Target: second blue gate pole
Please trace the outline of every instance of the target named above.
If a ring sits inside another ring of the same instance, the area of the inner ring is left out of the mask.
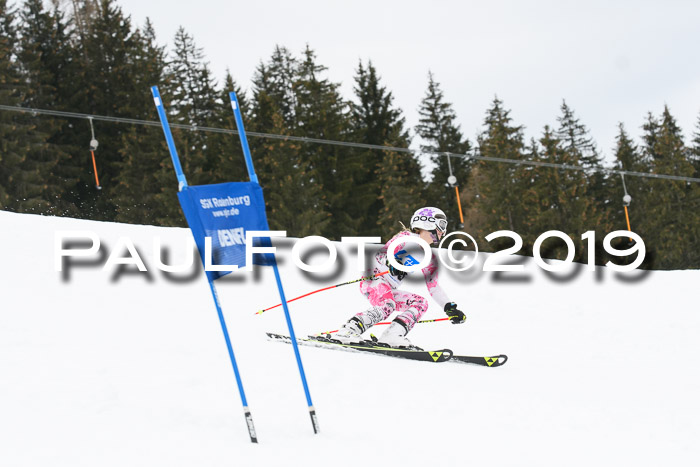
[[[301,378],[308,406],[314,433],[319,433],[318,421],[311,398],[306,377],[289,311],[280,276],[276,258],[272,254],[273,260],[272,265],[282,304],[290,336]],[[254,167],[246,135],[238,101],[234,92],[230,92],[231,105],[233,110],[245,158],[246,164],[250,179],[253,182],[258,183],[258,179],[255,173]]]

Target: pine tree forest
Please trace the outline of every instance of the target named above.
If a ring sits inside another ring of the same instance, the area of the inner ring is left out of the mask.
[[[370,58],[357,62],[351,96],[341,95],[340,83],[332,82],[311,46],[296,52],[279,45],[261,61],[250,83],[242,83],[229,73],[220,81],[212,74],[203,51],[184,27],[177,31],[168,52],[156,37],[151,23],[135,26],[114,0],[77,0],[70,2],[31,0],[16,3],[0,0],[0,106],[0,168],[0,209],[15,212],[164,226],[186,226],[177,201],[176,182],[162,129],[155,126],[7,110],[8,106],[157,122],[149,87],[157,83],[172,122],[189,128],[174,128],[174,138],[190,185],[248,180],[239,139],[230,133],[203,131],[197,127],[237,129],[228,101],[228,91],[237,92],[247,131],[278,136],[248,138],[265,197],[270,228],[287,230],[289,236],[321,235],[337,241],[342,236],[381,236],[385,241],[405,225],[419,206],[440,206],[448,215],[450,230],[464,230],[476,238],[482,251],[495,251],[512,246],[512,240],[485,241],[487,234],[502,230],[516,231],[524,240],[520,254],[531,255],[536,238],[545,231],[560,230],[574,240],[576,261],[585,261],[587,253],[582,234],[594,230],[599,244],[608,232],[630,228],[645,240],[648,270],[700,268],[700,182],[620,175],[603,169],[700,178],[700,115],[695,128],[682,130],[668,107],[650,110],[639,130],[619,126],[613,166],[605,164],[593,136],[564,99],[558,115],[534,137],[526,140],[523,126],[514,121],[507,103],[494,96],[488,109],[474,109],[484,115],[480,132],[471,140],[462,133],[455,110],[437,76],[426,69],[424,96],[416,96],[420,119],[415,128],[408,128],[402,111]],[[541,249],[544,257],[565,258],[566,244],[550,238]],[[563,170],[529,162],[574,165],[580,170]],[[287,139],[283,136],[310,137],[314,142]],[[492,158],[525,162],[518,164],[495,162]],[[358,145],[323,144],[319,139]],[[626,212],[622,195],[632,197]],[[612,258],[603,256],[595,258],[601,265]],[[617,248],[629,247],[623,238]]]

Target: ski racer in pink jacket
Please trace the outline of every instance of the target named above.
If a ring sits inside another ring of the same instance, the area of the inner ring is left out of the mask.
[[[412,237],[419,237],[434,247],[446,233],[447,220],[443,211],[433,207],[424,207],[416,211],[412,217],[409,230],[403,230],[389,240],[375,256],[373,265],[368,273],[369,277],[388,271],[390,273],[360,282],[360,290],[370,302],[371,308],[352,317],[331,339],[346,344],[363,342],[362,334],[375,324],[387,318],[395,312],[399,313],[378,340],[379,343],[395,347],[412,348],[412,344],[405,336],[421,318],[428,308],[428,301],[422,296],[398,289],[408,273],[401,271],[390,264],[387,257],[389,245],[397,239]],[[467,318],[448,297],[438,283],[438,263],[436,255],[432,255],[430,263],[422,270],[429,293],[432,297],[445,312],[453,324],[463,323]],[[406,250],[406,244],[415,242],[399,240],[394,252],[395,260],[405,266],[419,264]]]

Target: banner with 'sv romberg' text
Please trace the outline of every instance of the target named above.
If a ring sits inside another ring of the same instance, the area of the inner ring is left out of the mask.
[[[227,183],[184,187],[178,194],[179,201],[198,248],[203,264],[207,264],[205,257],[205,237],[212,238],[212,265],[234,265],[241,268],[246,266],[246,231],[269,231],[266,215],[264,199],[260,185],[253,182],[231,182]],[[257,265],[271,265],[274,259],[272,254],[253,254],[253,263]],[[214,280],[230,272],[221,271],[205,271],[210,279]],[[269,238],[256,238],[253,246],[271,246]]]

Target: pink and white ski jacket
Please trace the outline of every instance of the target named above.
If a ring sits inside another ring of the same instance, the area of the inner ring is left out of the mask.
[[[438,260],[434,251],[429,264],[421,270],[424,276],[429,293],[442,309],[450,301],[445,293],[438,283]],[[419,237],[419,235],[406,230],[400,232],[387,242],[374,257],[374,263],[369,274],[374,275],[388,271],[387,260],[388,245],[398,238],[405,237]],[[395,249],[394,254],[399,263],[408,266],[417,264],[420,262],[412,257],[406,250],[406,245],[417,245],[413,242],[400,241]],[[382,280],[388,284],[394,289],[399,288],[402,280],[388,273],[379,277],[375,280]]]

